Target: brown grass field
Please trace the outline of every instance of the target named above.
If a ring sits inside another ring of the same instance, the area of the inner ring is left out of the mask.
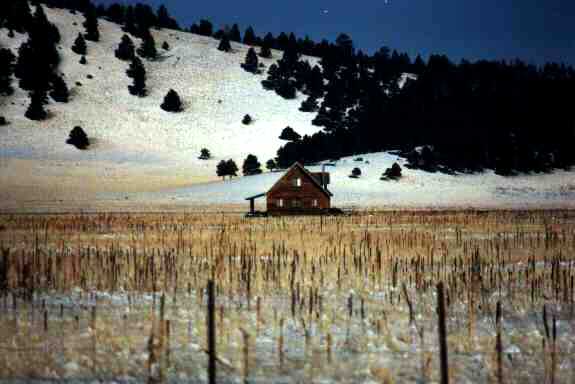
[[[133,213],[0,215],[0,380],[117,380],[125,382],[207,382],[208,363],[206,286],[209,279],[216,283],[215,322],[218,382],[403,383],[441,382],[437,286],[441,281],[445,288],[447,375],[450,382],[537,383],[575,383],[575,211],[412,211],[360,212],[350,216],[332,217],[246,218],[236,213]]]

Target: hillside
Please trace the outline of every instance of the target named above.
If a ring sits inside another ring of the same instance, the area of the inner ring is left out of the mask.
[[[155,61],[143,61],[146,68],[148,97],[140,98],[129,95],[127,88],[131,81],[125,74],[128,63],[118,60],[113,54],[123,34],[119,25],[99,19],[100,39],[98,43],[88,42],[87,65],[79,64],[79,56],[69,49],[78,33],[82,31],[83,16],[66,10],[46,8],[47,17],[59,28],[62,39],[59,48],[62,61],[59,67],[71,91],[71,102],[64,104],[49,102],[49,118],[41,123],[26,119],[23,114],[29,103],[29,96],[13,82],[16,92],[11,97],[0,97],[1,112],[11,124],[0,127],[0,211],[39,211],[153,209],[168,210],[210,206],[244,208],[246,196],[266,191],[281,174],[276,172],[221,181],[214,175],[219,160],[233,158],[239,167],[248,153],[257,155],[261,163],[276,156],[277,148],[286,143],[278,139],[281,130],[289,125],[302,135],[318,132],[321,128],[310,123],[317,113],[304,113],[297,110],[305,96],[298,92],[296,100],[287,100],[263,89],[261,82],[267,75],[253,75],[240,68],[249,47],[232,42],[233,53],[218,52],[216,39],[172,30],[151,30],[162,57]],[[500,208],[575,207],[575,172],[559,170],[548,173],[502,177],[489,170],[481,173],[448,175],[404,168],[404,177],[398,182],[379,180],[381,173],[395,161],[405,167],[405,160],[386,151],[362,156],[364,161],[355,161],[356,156],[341,158],[335,168],[328,168],[332,175],[333,204],[339,206],[398,208]],[[92,141],[89,151],[80,151],[65,143],[69,131],[76,125],[82,126]],[[185,110],[177,115],[159,109],[165,95],[173,87],[183,99]],[[16,52],[26,36],[20,33],[9,39],[6,29],[0,29],[0,44]],[[206,147],[214,157],[206,161],[197,159],[200,149]],[[282,56],[281,51],[273,50],[273,59],[259,59],[268,67]],[[354,167],[362,168],[362,176],[356,180],[348,177]],[[414,75],[402,74],[398,87],[402,89],[407,79],[416,80]],[[240,122],[247,112],[255,121],[247,126]],[[169,52],[159,48],[164,41],[170,44]],[[312,65],[318,62],[317,58],[305,57]],[[135,45],[141,40],[133,38]]]
[[[85,198],[101,191],[150,190],[216,179],[215,170],[218,160],[233,158],[239,166],[248,153],[253,153],[263,162],[272,157],[283,142],[277,137],[288,124],[302,134],[310,134],[321,129],[310,124],[314,114],[297,111],[303,98],[300,94],[295,100],[285,100],[262,88],[260,84],[265,75],[251,75],[240,68],[249,47],[232,42],[233,53],[218,52],[216,39],[170,30],[152,30],[161,58],[156,61],[143,61],[146,68],[148,97],[140,98],[129,95],[127,87],[131,81],[124,73],[129,64],[115,58],[114,52],[123,34],[119,25],[99,20],[100,39],[98,43],[88,42],[87,66],[79,64],[80,57],[69,49],[78,33],[83,31],[81,14],[72,15],[68,10],[45,8],[48,19],[57,26],[62,37],[59,49],[62,60],[59,69],[63,74],[71,93],[71,101],[66,104],[50,102],[47,108],[51,116],[45,121],[37,122],[26,119],[24,113],[29,103],[29,96],[13,82],[16,92],[12,97],[0,97],[1,112],[11,124],[0,128],[1,200],[19,199],[24,200]],[[86,151],[79,151],[65,142],[69,132],[76,125],[82,126],[94,144]],[[177,114],[165,112],[159,107],[169,88],[175,89],[184,101],[185,111]],[[27,36],[16,33],[15,38],[7,38],[7,29],[0,29],[0,43],[15,53]],[[204,162],[197,158],[202,147],[209,148],[214,158]],[[261,60],[267,67],[281,56],[281,52],[273,50],[273,58]],[[248,112],[255,120],[248,126],[241,124],[242,117]],[[166,40],[172,49],[164,51],[159,48]],[[139,45],[140,39],[134,38],[135,46]]]

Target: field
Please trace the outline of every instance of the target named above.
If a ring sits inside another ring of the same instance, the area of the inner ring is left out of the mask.
[[[0,380],[42,381],[65,378],[75,383],[96,380],[130,382],[208,382],[208,356],[215,358],[218,382],[281,383],[356,383],[441,382],[441,343],[447,347],[449,382],[570,383],[575,381],[575,321],[574,304],[575,252],[575,211],[498,211],[413,211],[363,212],[343,217],[307,217],[247,219],[238,214],[217,213],[5,215],[0,215]],[[215,281],[215,306],[208,312],[207,281]],[[208,342],[208,318],[214,316],[215,352]],[[445,308],[446,338],[438,337],[440,308]],[[444,286],[444,300],[438,299],[439,285]]]

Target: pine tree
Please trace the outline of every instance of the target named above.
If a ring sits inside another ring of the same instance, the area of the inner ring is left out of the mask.
[[[245,61],[246,62],[241,64],[241,67],[246,71],[255,74],[259,73],[258,65],[259,65],[258,61],[258,57],[253,47],[250,47],[246,55]]]
[[[8,2],[5,25],[4,26],[9,30],[13,30],[22,33],[28,30],[32,17],[28,2],[27,0],[17,0],[15,1]]]
[[[279,139],[283,140],[292,141],[297,141],[301,139],[301,135],[300,135],[292,128],[288,126],[287,127],[283,129],[279,137]]]
[[[272,54],[269,46],[264,42],[261,47],[259,54],[260,57],[265,58],[271,58],[272,56]]]
[[[148,30],[143,34],[141,46],[138,48],[137,52],[141,57],[149,59],[155,59],[157,56],[157,52],[154,39],[151,33]]]
[[[230,40],[226,34],[224,34],[221,39],[219,45],[217,49],[224,52],[230,52],[231,50]]]
[[[95,6],[90,5],[84,14],[85,20],[83,23],[85,30],[85,39],[91,41],[98,42],[100,37],[99,33],[97,16]]]
[[[4,95],[6,96],[10,95],[14,92],[13,88],[11,84],[12,80],[11,78],[14,72],[15,55],[9,49],[0,49],[0,95]]]
[[[160,28],[165,28],[178,30],[180,29],[178,24],[177,21],[170,16],[167,9],[164,5],[160,5],[157,12],[157,26]]]
[[[317,111],[319,107],[317,101],[315,97],[310,95],[307,99],[302,102],[300,107],[299,110],[303,112],[315,112]]]
[[[213,26],[211,22],[209,20],[201,19],[200,22],[198,29],[199,29],[198,33],[199,35],[211,37],[213,33]]]
[[[118,46],[118,47],[115,51],[115,55],[118,59],[126,61],[134,59],[135,54],[134,45],[132,41],[128,35],[124,34],[121,41]]]
[[[243,40],[243,44],[248,45],[255,45],[256,43],[256,37],[253,29],[250,25],[246,30],[244,34]]]
[[[183,108],[181,100],[177,92],[172,89],[170,89],[166,95],[162,104],[161,103],[161,107],[164,111],[171,112],[179,112],[183,110]]]
[[[224,160],[222,160],[217,164],[216,171],[217,176],[222,177],[225,181],[225,176],[229,175],[228,174],[228,169],[227,162]]]
[[[84,130],[79,126],[75,126],[69,134],[69,138],[66,141],[66,143],[74,146],[78,149],[85,150],[90,144],[89,140]]]
[[[50,92],[50,96],[53,100],[58,102],[67,103],[69,99],[69,91],[67,86],[62,76],[58,75],[54,75],[51,84],[52,88]]]
[[[78,32],[78,35],[74,42],[74,43],[71,49],[75,53],[79,55],[86,55],[87,53],[87,48],[85,40],[82,34]]]
[[[145,83],[146,79],[146,72],[144,67],[140,59],[136,56],[134,56],[130,65],[126,72],[128,76],[133,79],[133,84],[128,87],[130,94],[137,96],[142,97],[146,96],[147,92]]]
[[[164,41],[162,45],[162,49],[166,51],[168,51],[170,48],[170,46],[168,42],[166,41]]]
[[[80,64],[85,65],[87,64],[87,61],[85,56],[83,55],[79,61]]]
[[[241,43],[241,36],[238,25],[237,24],[233,24],[229,34],[229,39],[232,41],[236,42]]]
[[[28,119],[37,121],[46,119],[47,113],[43,106],[47,103],[47,99],[45,91],[41,89],[37,89],[30,92],[30,103],[25,115]]]
[[[244,176],[254,175],[262,173],[261,166],[256,156],[252,154],[248,154],[248,155],[244,161],[242,169],[243,171]]]

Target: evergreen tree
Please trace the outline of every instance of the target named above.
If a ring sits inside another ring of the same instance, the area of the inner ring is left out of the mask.
[[[8,122],[5,117],[0,115],[0,126],[4,126],[8,124]]]
[[[241,37],[241,36],[238,25],[237,24],[233,24],[229,34],[229,39],[232,41],[240,43],[242,42]]]
[[[288,126],[287,127],[283,129],[279,137],[279,139],[283,140],[292,141],[297,141],[301,139],[301,135],[300,135],[292,128]]]
[[[250,25],[246,30],[244,34],[243,40],[243,44],[248,45],[255,45],[256,43],[256,37],[253,29]]]
[[[212,23],[208,20],[202,19],[200,21],[198,33],[199,34],[203,36],[212,36],[213,32],[213,27]]]
[[[181,101],[179,96],[177,92],[172,89],[170,89],[166,95],[162,104],[161,103],[161,107],[164,111],[171,112],[179,112],[183,110],[182,102]]]
[[[272,54],[269,46],[264,42],[261,47],[259,54],[260,57],[265,58],[271,58],[272,56]]]
[[[126,8],[124,20],[124,25],[122,29],[124,32],[130,34],[134,36],[138,36],[138,28],[136,27],[136,23],[135,19],[134,10],[132,6],[131,6],[126,7]]]
[[[170,46],[167,41],[164,41],[162,44],[162,49],[166,51],[168,51],[170,48]]]
[[[87,64],[87,61],[85,56],[83,55],[82,55],[79,61],[80,64],[85,65]]]
[[[69,134],[69,138],[66,141],[66,143],[74,146],[78,149],[84,150],[87,149],[90,144],[89,140],[85,132],[79,125],[73,128]]]
[[[299,110],[303,112],[315,112],[319,109],[317,101],[315,97],[310,95],[307,99],[302,102],[300,107]]]
[[[58,75],[54,75],[51,83],[51,87],[50,96],[53,100],[58,102],[67,103],[69,99],[69,91],[67,86],[62,76]]]
[[[78,32],[78,35],[74,42],[74,43],[71,49],[75,53],[79,55],[86,55],[87,53],[87,48],[85,40],[82,34]]]
[[[134,56],[131,62],[129,67],[126,72],[128,76],[133,79],[133,84],[128,87],[130,94],[141,97],[147,96],[146,84],[145,86],[146,76],[146,72],[144,67],[140,59],[136,56]]]
[[[47,103],[47,100],[45,90],[41,89],[37,89],[30,92],[30,103],[25,115],[28,119],[37,121],[46,119],[47,113],[43,106]]]
[[[134,45],[132,41],[128,35],[124,34],[121,41],[118,46],[118,47],[115,51],[115,55],[118,59],[126,61],[134,59],[135,54]]]
[[[149,59],[155,59],[157,56],[157,52],[154,39],[152,35],[148,29],[143,34],[142,38],[142,42],[140,48],[138,48],[137,52],[141,57]]]
[[[242,124],[247,125],[249,125],[252,121],[251,115],[247,114],[243,117],[242,122]]]
[[[293,82],[288,79],[283,79],[278,82],[278,85],[276,89],[276,93],[282,97],[286,99],[294,99],[296,96],[296,90],[294,85]]]
[[[224,34],[221,39],[219,45],[217,49],[224,52],[230,52],[231,50],[230,40],[226,34]]]
[[[261,166],[256,156],[252,154],[248,154],[248,155],[244,161],[242,168],[243,174],[245,176],[260,174],[262,173]]]
[[[203,160],[207,160],[211,158],[211,152],[206,148],[202,148],[200,152],[200,154],[199,159]]]
[[[217,176],[222,177],[225,181],[225,176],[228,176],[228,166],[226,161],[224,160],[222,160],[217,164],[216,171]]]
[[[160,28],[165,28],[178,30],[180,29],[178,24],[177,21],[170,16],[167,9],[164,5],[160,5],[157,12],[157,26]]]
[[[15,57],[10,49],[0,49],[0,95],[4,95],[7,96],[12,94],[14,90],[11,84],[12,82],[12,76],[14,72],[14,67]]]
[[[392,167],[386,169],[384,173],[382,175],[381,180],[387,180],[391,179],[392,180],[396,180],[402,177],[402,170],[398,163],[394,162],[392,166]]]
[[[32,17],[28,1],[26,0],[16,0],[14,1],[9,1],[7,5],[6,14],[5,27],[9,30],[13,30],[20,33],[27,31],[32,20]]]
[[[273,159],[269,159],[266,163],[266,167],[269,171],[273,171],[273,170],[277,169],[277,165],[275,161]]]
[[[259,66],[257,55],[253,47],[250,47],[246,55],[245,61],[246,62],[241,64],[241,67],[246,71],[255,74],[259,73],[258,64]]]
[[[94,6],[90,5],[84,14],[85,20],[83,23],[85,30],[85,39],[91,41],[98,42],[100,37],[99,33],[97,15],[96,10]]]

